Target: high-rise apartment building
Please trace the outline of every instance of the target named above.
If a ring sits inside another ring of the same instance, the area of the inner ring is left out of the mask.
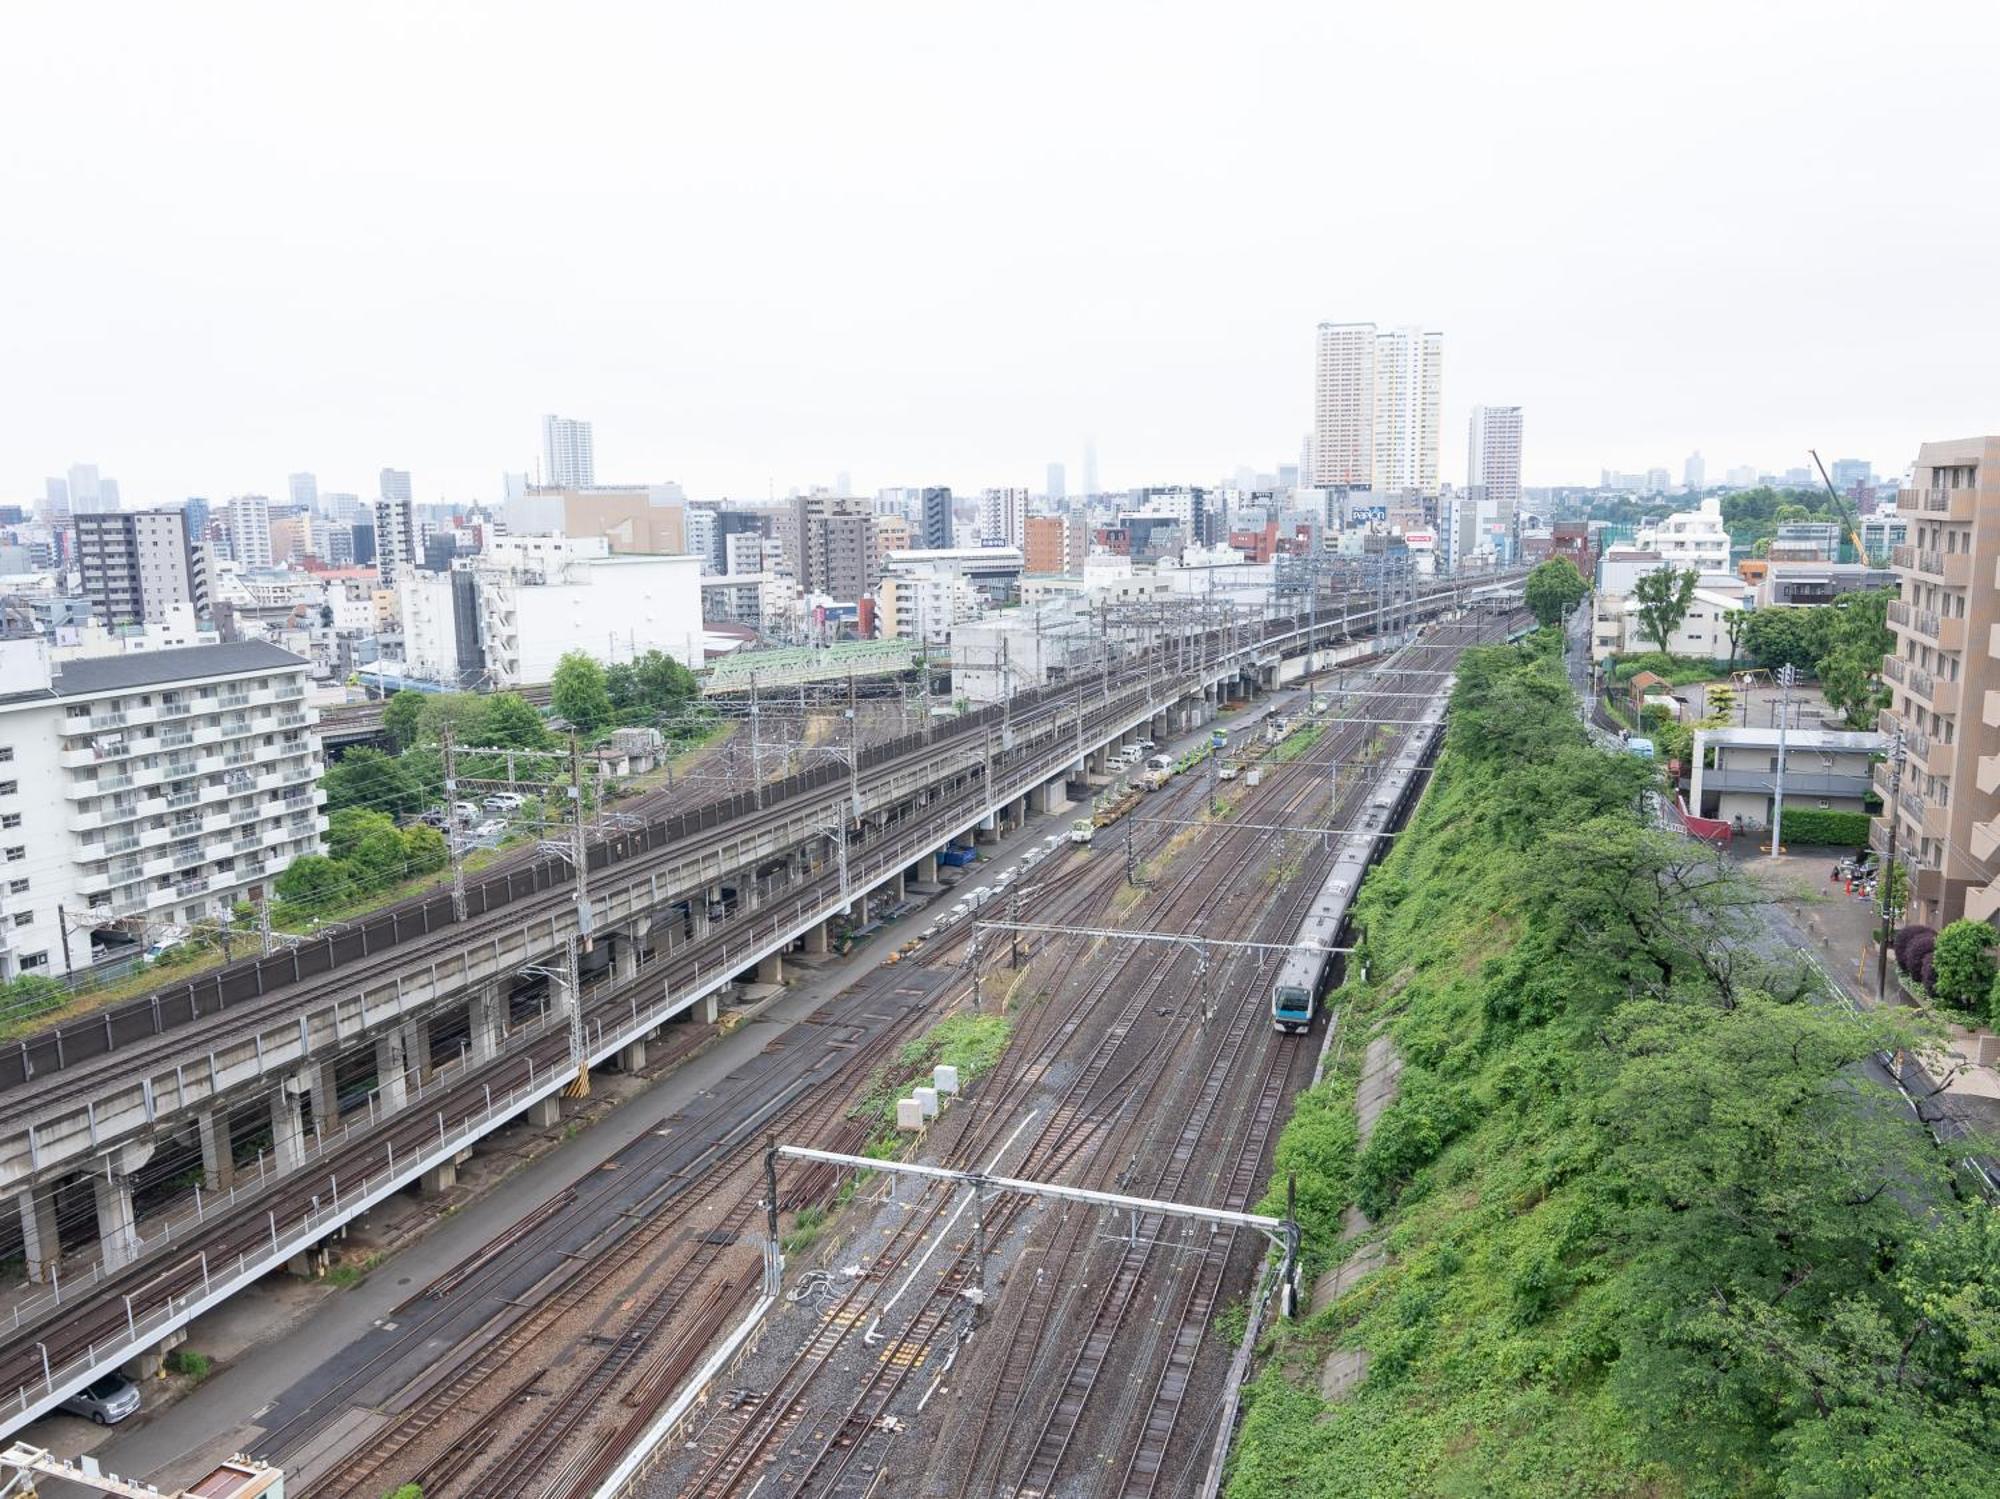
[[[270,567],[273,561],[270,506],[267,497],[260,494],[234,497],[227,507],[228,536],[231,556],[241,567]]]
[[[1373,323],[1322,323],[1318,326],[1315,355],[1315,421],[1312,442],[1312,483],[1365,489],[1373,484],[1374,473],[1375,385],[1377,329]]]
[[[1023,488],[990,488],[984,491],[981,504],[981,540],[984,545],[1017,547],[1024,547],[1028,506],[1028,491]]]
[[[383,499],[410,502],[413,498],[411,471],[385,468],[380,471],[378,483],[378,496]]]
[[[163,620],[171,605],[192,604],[198,614],[207,613],[207,601],[196,566],[183,511],[133,511],[75,517],[77,556],[83,591],[106,624],[123,625]]]
[[[0,738],[11,758],[0,784],[0,847],[9,873],[0,897],[0,979],[83,971],[100,959],[128,958],[159,927],[227,915],[237,900],[262,898],[293,859],[323,849],[323,760],[314,711],[305,705],[309,662],[265,642],[248,642],[132,652],[52,663],[39,636],[0,640]]]
[[[318,508],[319,496],[316,475],[310,472],[300,472],[288,475],[288,491],[290,504],[314,512]]]
[[[1418,328],[1401,328],[1382,331],[1377,337],[1374,412],[1374,490],[1378,493],[1413,493],[1429,496],[1437,494],[1441,421],[1442,333]]]
[[[921,545],[923,549],[936,550],[949,548],[953,543],[953,497],[950,488],[933,486],[922,489],[921,510]]]
[[[1511,538],[1517,533],[1520,498],[1522,411],[1519,406],[1475,406],[1470,413],[1468,444],[1468,490],[1477,511],[1476,528],[1484,535],[1498,529]]]
[[[595,484],[592,427],[589,421],[551,415],[542,418],[543,472],[541,482],[544,487],[564,489],[589,488]]]
[[[872,506],[866,499],[820,493],[795,498],[787,538],[787,563],[798,586],[808,594],[820,593],[839,601],[857,600],[874,585],[877,566]]]
[[[398,499],[385,496],[373,504],[375,560],[380,580],[385,586],[394,586],[400,568],[406,565],[415,566],[420,559],[412,503],[406,498]]]
[[[1701,452],[1695,451],[1684,461],[1683,482],[1684,487],[1690,490],[1698,490],[1705,487],[1706,479],[1706,464]]]
[[[1869,484],[1873,481],[1872,466],[1868,460],[1852,459],[1838,459],[1831,464],[1830,477],[1835,488],[1843,492],[1859,484]]]
[[[1047,465],[1045,487],[1045,496],[1052,501],[1060,501],[1066,498],[1066,467],[1058,461]]]
[[[1896,859],[1910,870],[1910,919],[1940,928],[1962,915],[1990,921],[2000,910],[2000,750],[2000,667],[1989,638],[2000,619],[2000,592],[1995,585],[2000,558],[2000,435],[1923,444],[1897,509],[1907,519],[1911,540],[1891,553],[1902,596],[1888,607],[1894,649],[1882,667],[1892,703],[1881,719],[1882,729],[1902,731],[1904,754],[1899,785],[1890,762],[1877,763],[1874,774],[1885,808],[1872,831],[1872,842],[1885,852],[1892,820],[1896,830]]]
[[[1315,423],[1310,445],[1310,473],[1314,485],[1436,494],[1441,417],[1442,333],[1414,327],[1380,329],[1373,323],[1321,323],[1318,328],[1315,355]]]

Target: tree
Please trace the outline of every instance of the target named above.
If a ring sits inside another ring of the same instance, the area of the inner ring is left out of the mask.
[[[647,706],[660,713],[669,712],[695,693],[696,686],[692,673],[678,661],[658,650],[647,650],[635,660],[632,668],[640,700]]]
[[[420,715],[419,741],[428,744],[440,743],[447,728],[460,744],[476,744],[483,729],[486,703],[477,695],[466,693],[426,695]]]
[[[1726,611],[1723,618],[1723,628],[1728,641],[1729,651],[1727,670],[1734,673],[1742,639],[1752,616],[1750,610],[1738,609]]]
[[[560,658],[552,679],[552,705],[556,713],[580,730],[587,732],[607,722],[613,713],[606,685],[604,669],[593,659],[580,651],[570,651]]]
[[[328,796],[329,815],[345,808],[360,808],[381,812],[393,818],[419,812],[427,798],[420,767],[407,758],[389,756],[363,746],[348,750],[322,779]]]
[[[329,820],[328,852],[336,861],[349,859],[361,842],[370,835],[382,831],[395,831],[395,822],[391,816],[371,809],[350,806],[331,813]]]
[[[323,911],[348,894],[346,870],[333,860],[321,855],[305,855],[294,859],[275,882],[275,889],[281,899],[308,912]]]
[[[1761,666],[1774,671],[1789,664],[1802,672],[1811,672],[1824,653],[1829,622],[1825,608],[1777,606],[1754,611],[1744,629],[1743,640],[1748,654]]]
[[[539,712],[515,692],[496,694],[487,700],[478,731],[480,744],[500,748],[533,749],[547,748],[551,737]]]
[[[386,703],[383,710],[383,724],[397,750],[406,750],[418,742],[420,726],[426,695],[409,689],[397,691]]]
[[[448,861],[448,849],[444,835],[438,829],[419,823],[401,831],[404,863],[407,874],[411,876],[433,872],[444,867]]]
[[[1824,609],[1823,652],[1814,665],[1824,694],[1831,705],[1841,709],[1850,728],[1870,728],[1879,710],[1887,706],[1890,699],[1880,677],[1883,658],[1894,650],[1894,639],[1885,622],[1891,590],[1868,590],[1845,596]]]
[[[1932,953],[1933,993],[1938,1000],[1962,1009],[1977,1010],[1983,1007],[1994,983],[1996,967],[1992,951],[1996,933],[1987,923],[1967,918],[1950,923],[1939,934]]]
[[[1525,601],[1540,625],[1546,627],[1560,623],[1567,611],[1574,608],[1587,594],[1588,588],[1573,562],[1567,556],[1544,560],[1530,572],[1525,585]]]
[[[1634,581],[1633,594],[1638,603],[1638,613],[1642,635],[1654,642],[1659,652],[1668,653],[1668,641],[1690,613],[1699,573],[1692,569],[1676,569],[1665,565],[1654,572],[1642,575]]]
[[[406,850],[402,834],[392,826],[371,832],[356,845],[349,857],[341,862],[353,885],[361,890],[374,891],[395,884],[407,877]]]

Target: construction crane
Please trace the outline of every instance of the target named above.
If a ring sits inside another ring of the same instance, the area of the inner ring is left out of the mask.
[[[1858,527],[1858,518],[1852,515],[1844,499],[1832,483],[1825,466],[1814,449],[1809,449],[1809,454],[1820,474],[1824,485],[1835,506],[1846,540],[1853,546],[1856,558],[1866,565],[1870,560],[1862,542]]]

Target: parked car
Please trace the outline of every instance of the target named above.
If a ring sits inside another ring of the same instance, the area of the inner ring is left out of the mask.
[[[484,798],[482,805],[486,810],[510,812],[517,811],[526,804],[526,797],[513,793],[495,793]]]
[[[452,811],[458,821],[465,824],[470,824],[477,820],[480,809],[474,804],[468,801],[459,801],[452,804]]]
[[[59,1408],[66,1413],[87,1417],[100,1425],[114,1424],[134,1414],[141,1405],[140,1391],[132,1381],[119,1374],[114,1373],[106,1375],[62,1402]]]
[[[476,839],[498,839],[506,834],[509,826],[507,822],[501,819],[489,819],[478,824],[471,832]]]
[[[185,927],[174,926],[162,929],[145,950],[146,960],[156,960],[165,956],[179,947],[187,940],[189,933]]]

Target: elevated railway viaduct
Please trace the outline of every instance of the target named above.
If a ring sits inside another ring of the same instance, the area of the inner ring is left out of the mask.
[[[18,1307],[0,1340],[0,1420],[11,1426],[47,1409],[103,1371],[159,1347],[192,1317],[308,1249],[383,1197],[421,1178],[441,1186],[477,1139],[523,1111],[552,1122],[559,1095],[604,1062],[642,1063],[647,1038],[690,1010],[712,1017],[718,993],[743,977],[778,980],[788,949],[825,950],[829,918],[858,910],[871,892],[935,877],[937,854],[951,841],[1061,807],[1066,788],[1122,741],[1193,725],[1227,698],[1360,650],[1379,606],[1370,597],[1358,608],[1173,639],[1099,672],[674,816],[628,819],[588,845],[583,881],[568,861],[545,852],[519,860],[466,890],[462,915],[449,892],[411,901],[330,934],[32,1036],[0,1053],[0,1184],[16,1196],[30,1275],[56,1283]],[[157,1152],[198,1147],[201,1184],[142,1220],[135,1211],[132,1178]],[[55,1277],[62,1246],[54,1194],[87,1185],[96,1212],[95,1260]],[[1468,590],[1444,584],[1387,607],[1392,629],[1458,608]],[[265,1122],[269,1142],[249,1180],[230,1150],[230,1121],[248,1112]],[[440,1054],[431,1037],[447,1025],[459,1040]]]

